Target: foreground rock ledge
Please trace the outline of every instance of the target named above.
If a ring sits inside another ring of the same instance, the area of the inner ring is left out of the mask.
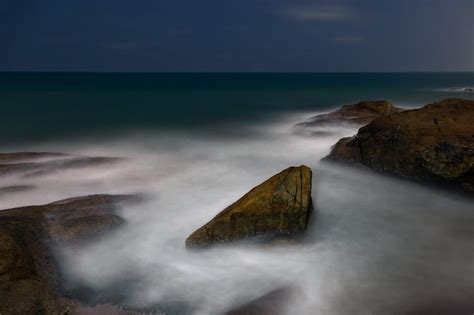
[[[205,225],[190,235],[186,240],[187,248],[205,247],[215,243],[233,241],[263,234],[291,234],[304,231],[312,208],[311,192],[312,178],[312,170],[304,165],[299,167],[291,167],[284,170],[253,189],[236,202],[225,209]]]
[[[474,192],[474,101],[461,99],[450,99],[427,105],[419,109],[405,111],[378,118],[359,130],[358,134],[353,137],[341,139],[335,146],[326,160],[330,160],[363,165],[377,171],[415,180],[428,182],[434,184],[448,185],[472,193]]]
[[[0,210],[0,314],[115,314],[120,315],[139,314],[134,312],[124,311],[113,305],[104,305],[97,309],[83,305],[78,301],[67,297],[60,292],[59,283],[58,266],[50,247],[52,243],[60,242],[64,244],[70,241],[87,240],[111,230],[122,222],[121,218],[114,214],[116,207],[126,204],[139,201],[139,197],[124,195],[93,195],[64,200],[44,205],[32,206],[10,209]]]

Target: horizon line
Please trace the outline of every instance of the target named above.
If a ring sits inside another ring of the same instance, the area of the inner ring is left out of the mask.
[[[418,71],[103,71],[81,70],[45,70],[47,71],[39,70],[0,70],[0,74],[29,73],[65,74],[69,73],[86,74],[384,74],[391,73],[395,74],[438,73],[474,73],[474,70],[460,71],[446,71],[440,70]]]

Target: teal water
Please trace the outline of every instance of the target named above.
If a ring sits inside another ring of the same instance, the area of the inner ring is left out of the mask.
[[[125,129],[146,128],[195,128],[214,127],[220,124],[245,122],[252,123],[273,115],[298,110],[318,110],[369,99],[387,99],[401,106],[416,106],[450,97],[474,98],[473,92],[458,92],[456,88],[474,86],[474,73],[216,73],[212,74],[178,73],[0,73],[0,140],[4,143],[31,142],[96,134],[111,134]]]

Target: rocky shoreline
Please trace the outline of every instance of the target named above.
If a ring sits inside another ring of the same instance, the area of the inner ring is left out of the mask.
[[[308,121],[297,125],[300,129],[335,124],[354,124],[362,126],[356,135],[338,141],[324,161],[334,162],[363,167],[381,173],[429,184],[438,184],[465,192],[470,196],[474,193],[474,100],[450,99],[411,110],[404,110],[394,107],[389,101],[370,101],[344,106],[339,110],[313,117]],[[71,198],[45,204],[0,210],[0,314],[141,314],[136,311],[123,309],[116,305],[88,305],[61,292],[60,271],[52,250],[55,244],[71,245],[77,242],[91,242],[126,223],[117,213],[117,209],[141,201],[140,197],[135,195],[111,195],[100,194]],[[264,236],[271,240],[283,236],[293,236],[305,231],[313,208],[312,191],[313,171],[308,167],[304,165],[285,169],[251,190],[193,233],[184,242],[188,249],[205,248]],[[0,153],[0,177],[17,175],[27,178],[53,174],[66,170],[118,163],[124,159],[112,157],[86,157],[60,153],[34,152]],[[229,311],[225,314],[275,314],[284,309],[293,292],[291,288],[279,288]],[[0,187],[0,198],[34,189],[34,184]]]
[[[329,156],[324,160],[368,167],[375,171],[421,182],[443,186],[461,190],[467,193],[474,193],[474,101],[459,99],[450,99],[427,105],[418,109],[396,112],[386,116],[377,118],[367,125],[361,128],[355,136],[342,139],[334,146]]]
[[[296,127],[310,127],[344,123],[362,125],[369,123],[377,118],[385,116],[402,111],[402,109],[394,106],[391,102],[383,100],[378,100],[374,101],[363,101],[356,104],[344,105],[339,109],[325,114],[320,114],[312,117],[307,121],[297,124]]]
[[[78,242],[92,242],[101,236],[123,224],[124,220],[116,214],[116,209],[140,201],[140,197],[131,195],[90,195],[66,199],[46,204],[0,210],[0,314],[91,314],[104,314],[131,315],[140,313],[134,311],[126,310],[114,305],[101,305],[89,306],[61,291],[60,269],[52,250],[57,245],[71,245]],[[0,177],[7,177],[13,174],[28,177],[49,175],[69,169],[79,169],[119,162],[120,158],[76,156],[60,153],[34,152],[20,152],[16,153],[0,153]],[[34,185],[0,187],[0,197],[5,198],[14,193],[16,194],[35,189]]]
[[[136,197],[121,195],[93,195],[59,201],[49,204],[8,209],[0,211],[0,314],[76,314],[75,309],[88,308],[80,302],[65,296],[60,292],[60,280],[58,274],[57,263],[52,253],[51,246],[58,242],[69,242],[88,239],[98,236],[116,227],[123,222],[114,212],[116,208],[130,202],[136,202]],[[117,307],[107,306],[117,314],[130,314],[120,311]],[[89,308],[90,313],[93,308]]]

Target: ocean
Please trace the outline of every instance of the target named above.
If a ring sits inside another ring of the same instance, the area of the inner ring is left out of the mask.
[[[68,139],[85,135],[109,135],[128,129],[161,129],[166,128],[181,130],[189,128],[201,131],[235,123],[246,123],[253,124],[272,117],[298,111],[318,111],[364,100],[387,99],[400,106],[417,106],[442,99],[454,97],[473,97],[473,92],[463,92],[457,89],[474,86],[474,73],[208,73],[4,73],[0,73],[0,104],[2,111],[0,118],[0,140],[3,144],[30,143],[61,138]]]
[[[474,290],[474,216],[472,200],[453,193],[351,167],[319,162],[340,138],[356,134],[358,125],[329,125],[330,133],[320,136],[295,132],[294,126],[318,113],[363,100],[386,99],[400,107],[411,108],[452,97],[473,99],[474,73],[294,73],[176,74],[0,73],[0,151],[49,151],[91,156],[124,157],[120,163],[62,170],[33,177],[11,174],[0,178],[0,187],[27,186],[35,188],[22,192],[0,196],[0,209],[52,202],[67,198],[92,194],[139,194],[146,197],[142,203],[118,209],[125,225],[92,243],[55,247],[54,251],[63,275],[63,290],[90,303],[114,303],[143,310],[158,310],[167,314],[218,315],[279,288],[289,288],[296,293],[284,314],[313,314],[336,315],[359,314],[472,314]],[[204,251],[188,251],[183,244],[186,237],[256,185],[288,166],[306,164],[313,169],[313,197],[315,209],[304,238],[299,243],[274,246],[252,246],[233,244]]]

